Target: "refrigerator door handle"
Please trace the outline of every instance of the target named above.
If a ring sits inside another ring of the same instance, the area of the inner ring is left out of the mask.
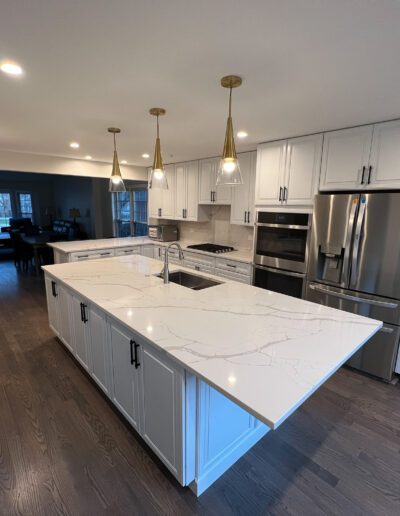
[[[398,304],[396,303],[381,301],[373,299],[361,298],[357,296],[346,294],[339,292],[333,291],[327,288],[314,284],[310,284],[309,288],[318,292],[345,300],[368,304],[381,307],[381,308],[398,309]]]
[[[353,232],[353,228],[355,220],[358,203],[358,199],[353,197],[352,202],[348,223],[347,233],[345,245],[345,250],[343,262],[343,267],[342,272],[341,283],[346,285],[349,280],[350,262],[350,255],[351,241]]]
[[[383,333],[390,334],[392,334],[394,331],[394,329],[386,326],[382,326],[380,330],[379,331]]]
[[[352,285],[356,284],[358,271],[359,253],[359,249],[364,220],[365,216],[366,204],[366,200],[364,196],[362,196],[360,202],[360,206],[358,215],[357,220],[355,233],[352,253],[351,274],[350,284]]]

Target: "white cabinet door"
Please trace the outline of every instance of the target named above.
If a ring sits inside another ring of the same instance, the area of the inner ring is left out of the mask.
[[[88,307],[81,299],[74,295],[71,295],[71,319],[75,354],[77,359],[87,371],[89,368],[88,324]]]
[[[287,205],[296,205],[313,206],[314,196],[317,192],[322,150],[322,134],[298,138],[290,139],[287,144],[286,164],[285,168],[284,197],[284,203]]]
[[[370,163],[371,169],[367,169],[372,188],[400,188],[400,120],[395,121],[384,123],[374,125],[372,145]]]
[[[175,166],[175,214],[174,218],[177,220],[183,220],[185,212],[183,211],[186,209],[187,197],[186,173],[184,164],[180,164]]]
[[[186,193],[185,220],[192,221],[198,221],[199,188],[199,161],[194,161],[185,164]]]
[[[45,276],[45,283],[47,302],[49,323],[50,327],[58,337],[60,333],[60,317],[58,301],[58,287],[57,283],[48,276]]]
[[[359,190],[365,188],[367,182],[366,178],[372,140],[373,126],[364,126],[344,130],[329,132],[324,134],[323,152],[322,160],[320,184],[320,190]]]
[[[148,345],[144,345],[139,348],[140,364],[139,368],[140,374],[140,388],[142,403],[141,432],[144,439],[180,482],[183,483],[183,412],[182,408],[184,391],[184,372],[180,367]]]
[[[284,180],[285,159],[287,142],[283,141],[272,142],[260,145],[257,150],[257,164],[256,177],[255,200],[255,205],[276,205],[280,206],[283,192]]]
[[[239,162],[243,181],[243,185],[236,185],[232,187],[231,220],[231,224],[246,225],[253,224],[254,218],[254,192],[255,170],[255,160],[254,162],[255,153],[251,152],[243,153],[238,155]]]
[[[199,204],[212,204],[213,194],[212,192],[215,190],[215,181],[213,182],[215,175],[215,159],[207,159],[203,160],[200,160],[199,165]],[[213,184],[213,188],[211,185]]]
[[[152,245],[147,245],[145,246],[141,246],[141,255],[151,258],[154,258],[154,246]]]
[[[57,285],[58,297],[59,321],[59,337],[69,350],[73,353],[75,353],[74,346],[74,342],[72,338],[71,331],[70,317],[71,303],[71,295],[65,288],[60,285]]]
[[[90,357],[90,372],[97,383],[107,395],[110,395],[109,388],[110,384],[109,377],[110,376],[109,372],[110,356],[107,331],[107,323],[104,314],[95,308],[91,307],[87,310],[88,314],[88,318],[90,341],[89,345]]]
[[[151,188],[153,189],[148,188],[148,218],[159,218],[159,215],[162,204],[162,190],[158,188]],[[151,169],[148,169],[148,176],[150,182]]]
[[[162,192],[161,197],[161,218],[168,218],[173,219],[175,215],[175,165],[166,165],[165,168],[165,172],[168,184],[168,189],[159,190]]]
[[[111,323],[110,328],[112,363],[112,399],[115,404],[136,430],[139,431],[139,390],[138,371],[131,362],[134,355],[134,342],[128,334],[121,328]]]

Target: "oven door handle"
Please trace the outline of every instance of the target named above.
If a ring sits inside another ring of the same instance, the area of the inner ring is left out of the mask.
[[[303,273],[300,273],[287,271],[285,270],[268,267],[263,266],[255,265],[255,268],[278,274],[294,277],[301,278],[305,278],[307,274]]]
[[[256,223],[256,226],[263,227],[264,227],[287,229],[306,230],[310,229],[310,225],[290,225],[282,224],[262,223]]]

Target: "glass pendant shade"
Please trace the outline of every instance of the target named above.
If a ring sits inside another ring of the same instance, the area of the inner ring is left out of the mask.
[[[112,127],[108,129],[108,133],[109,132],[113,134],[114,142],[114,147],[113,160],[112,171],[109,183],[109,192],[112,193],[121,192],[125,192],[126,190],[121,173],[117,154],[116,145],[116,134],[121,132],[119,128]]]
[[[235,88],[241,85],[241,78],[236,76],[228,76],[221,79],[221,84],[223,87],[230,88],[229,107],[229,113],[227,121],[224,145],[222,154],[218,169],[216,181],[216,186],[243,184],[242,176],[238,159],[237,158],[234,137],[233,126],[231,114],[232,88]]]
[[[118,192],[125,192],[126,190],[122,177],[120,170],[117,153],[114,149],[113,163],[112,172],[109,183],[109,192],[113,193]]]
[[[161,150],[160,139],[157,135],[156,141],[155,148],[153,165],[150,178],[149,185],[149,189],[155,188],[164,189],[168,189],[168,184],[166,174],[162,163]]]

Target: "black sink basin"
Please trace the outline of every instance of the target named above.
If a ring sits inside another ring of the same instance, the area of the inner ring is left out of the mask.
[[[169,282],[178,284],[185,287],[189,288],[193,290],[200,290],[221,284],[220,282],[194,274],[189,273],[185,271],[177,270],[179,271],[169,272]],[[163,278],[162,273],[155,275],[158,277]]]

